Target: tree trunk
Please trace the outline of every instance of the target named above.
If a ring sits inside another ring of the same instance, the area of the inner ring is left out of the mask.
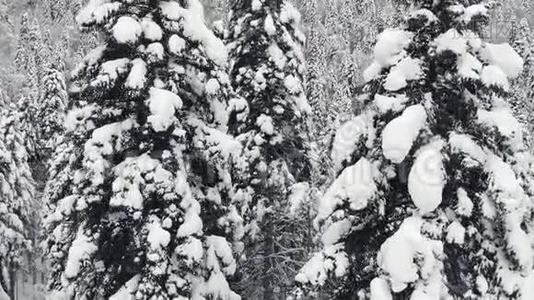
[[[268,218],[265,223],[266,224],[265,228],[264,251],[264,275],[262,283],[263,287],[263,300],[274,300],[274,295],[272,277],[272,269],[274,265],[272,255],[274,252],[274,248],[273,233],[272,222],[269,220],[271,216],[264,216]]]
[[[8,283],[9,281],[9,287],[8,291],[6,291],[11,300],[16,300],[16,268],[14,264],[10,262],[8,274],[9,272],[9,278]]]

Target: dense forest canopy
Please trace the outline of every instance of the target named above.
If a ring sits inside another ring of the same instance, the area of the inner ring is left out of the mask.
[[[53,0],[0,0],[0,300],[31,299],[207,299],[212,300],[273,299],[529,299],[534,297],[534,138],[534,5],[531,0]]]

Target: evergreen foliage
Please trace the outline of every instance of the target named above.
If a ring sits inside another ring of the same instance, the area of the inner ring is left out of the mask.
[[[234,251],[240,251],[241,221],[236,208],[230,201],[233,195],[229,167],[229,159],[240,150],[240,145],[225,133],[227,120],[226,107],[229,95],[228,75],[224,71],[226,56],[223,45],[203,23],[203,8],[197,0],[179,1],[158,1],[136,0],[106,2],[95,0],[89,2],[76,18],[84,30],[97,29],[106,41],[90,52],[73,73],[74,85],[66,126],[66,138],[58,148],[50,170],[51,177],[44,194],[51,208],[46,221],[48,253],[52,264],[50,289],[69,297],[95,299],[134,296],[138,299],[179,299],[183,298],[240,299],[229,287],[228,280],[236,270]]]
[[[237,162],[237,201],[241,202],[247,236],[247,258],[242,265],[243,278],[240,283],[243,294],[254,298],[273,299],[275,288],[285,291],[289,290],[292,279],[306,256],[306,243],[309,239],[307,202],[311,169],[309,149],[309,118],[311,110],[306,98],[304,86],[306,68],[303,50],[304,36],[299,29],[300,14],[288,1],[274,0],[245,0],[232,2],[229,25],[228,44],[230,51],[231,81],[236,93],[242,97],[230,103],[233,113],[230,120],[230,130],[243,145],[244,152],[241,160]]]
[[[1,188],[0,197],[0,297],[3,291],[13,297],[15,279],[14,275],[16,269],[20,267],[25,251],[31,246],[28,237],[28,222],[36,215],[32,215],[35,209],[33,182],[28,164],[28,156],[24,146],[24,141],[19,127],[20,115],[6,94],[0,90],[0,104],[1,108],[0,117],[0,184]]]
[[[322,249],[303,268],[296,279],[305,287],[330,286],[336,298],[343,299],[357,295],[374,299],[425,299],[429,298],[500,299],[530,295],[529,285],[532,279],[532,230],[533,222],[531,157],[524,143],[524,130],[513,116],[509,102],[510,81],[521,73],[522,59],[507,45],[497,45],[482,41],[478,35],[488,19],[488,7],[482,4],[462,5],[462,1],[413,1],[417,6],[401,27],[381,32],[375,47],[375,60],[364,73],[365,83],[360,98],[364,105],[364,112],[338,129],[333,150],[339,167],[338,176],[326,192],[319,207],[316,225],[322,229]]]

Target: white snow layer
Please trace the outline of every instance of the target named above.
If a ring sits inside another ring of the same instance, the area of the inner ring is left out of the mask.
[[[384,114],[390,111],[399,112],[405,109],[405,102],[409,101],[405,95],[387,96],[376,94],[374,98],[374,103],[378,109],[381,114]]]
[[[168,43],[169,49],[172,53],[177,54],[181,53],[186,47],[186,41],[182,38],[175,34],[169,38],[169,39]]]
[[[482,68],[481,79],[484,84],[488,87],[496,86],[508,91],[510,87],[510,84],[506,75],[502,69],[494,65],[489,65]]]
[[[441,255],[443,250],[443,246],[441,242],[428,239],[421,234],[421,228],[423,221],[420,217],[408,217],[403,223],[395,234],[386,240],[382,246],[379,253],[379,265],[384,272],[389,275],[392,292],[399,292],[404,290],[408,284],[413,283],[422,278],[430,278],[440,270],[440,263],[435,257]],[[414,293],[425,293],[425,291],[415,289]],[[423,299],[440,299],[428,297]]]
[[[439,20],[435,14],[431,11],[427,9],[419,9],[410,13],[410,18],[421,17],[425,17],[427,20],[427,22],[436,22]]]
[[[466,53],[458,58],[458,71],[459,75],[465,78],[475,79],[479,79],[483,66],[482,62],[481,62],[474,56],[468,53]]]
[[[209,279],[197,285],[193,284],[192,293],[192,299],[203,299],[208,298],[234,300],[239,300],[242,298],[232,291],[226,279],[225,275],[230,275],[234,273],[236,268],[236,263],[233,257],[232,249],[226,239],[222,237],[212,235],[206,238],[206,266],[210,273]]]
[[[149,94],[149,99],[147,100],[150,110],[151,114],[148,118],[148,121],[156,132],[166,131],[175,121],[175,111],[182,107],[182,102],[181,98],[177,95],[169,91],[161,89],[155,88],[151,88]]]
[[[152,250],[156,250],[164,248],[169,244],[170,240],[170,233],[166,230],[162,228],[159,220],[153,220],[148,226],[148,231],[147,240]]]
[[[445,183],[445,175],[443,163],[443,156],[440,152],[444,145],[444,141],[436,141],[421,148],[416,154],[416,158],[409,175],[408,182],[408,189],[412,200],[421,213],[424,214],[431,212],[441,204],[442,200],[442,194]]]
[[[206,83],[205,92],[210,95],[215,95],[219,92],[221,87],[219,82],[218,80],[214,78],[210,78]]]
[[[228,53],[222,41],[214,35],[213,31],[207,27],[204,21],[204,16],[200,4],[196,3],[198,1],[192,1],[196,5],[193,5],[188,9],[183,8],[178,2],[172,1],[164,1],[160,3],[160,7],[164,16],[173,21],[180,22],[184,35],[195,42],[201,42],[205,49],[207,56],[219,66],[224,66],[227,62]]]
[[[407,56],[405,49],[408,47],[411,42],[413,37],[413,33],[397,29],[387,29],[379,35],[377,39],[377,42],[374,48],[374,62],[365,70],[363,76],[366,83],[378,76],[382,70],[395,64]],[[398,79],[398,76],[390,78],[390,81],[393,82],[394,79]],[[393,87],[393,83],[389,83],[391,84]]]
[[[273,135],[275,132],[274,125],[271,117],[264,114],[262,114],[257,118],[256,123],[256,124],[264,134],[269,135]]]
[[[301,20],[301,15],[297,8],[294,6],[288,1],[284,1],[281,8],[280,16],[280,20],[282,23],[289,24],[291,23],[295,24],[299,24]]]
[[[82,261],[90,258],[91,255],[98,250],[97,246],[92,242],[90,238],[86,236],[83,232],[79,231],[76,238],[73,242],[69,250],[67,262],[65,267],[64,274],[67,278],[73,278],[77,276],[81,268],[83,263]]]
[[[77,24],[83,25],[90,24],[94,22],[99,24],[106,20],[112,13],[118,11],[123,4],[119,2],[109,2],[109,0],[90,0],[80,11],[76,18]]]
[[[414,34],[403,30],[395,29],[387,29],[379,35],[374,50],[375,59],[378,64],[383,68],[388,67],[395,64],[405,57],[406,53],[405,49],[411,42]]]
[[[472,201],[469,197],[467,193],[463,188],[459,188],[457,191],[458,201],[457,207],[455,209],[456,213],[461,216],[469,217],[473,214],[472,213],[474,207],[474,203]]]
[[[94,86],[105,85],[103,86],[110,84],[114,82],[118,79],[119,75],[123,74],[127,72],[130,60],[127,58],[121,58],[117,59],[104,62],[100,67],[99,72],[95,79],[90,84]]]
[[[126,120],[119,122],[107,124],[94,130],[90,139],[85,143],[84,150],[84,159],[83,163],[86,170],[90,171],[90,179],[93,186],[98,186],[104,182],[105,174],[110,163],[104,157],[113,153],[117,150],[117,146],[120,145],[123,137],[123,133],[135,126],[135,121],[132,119],[126,119]],[[74,176],[75,183],[82,178],[78,178],[80,175],[85,177],[88,175],[80,171]],[[78,206],[82,206],[85,204],[78,202]]]
[[[146,76],[147,70],[146,63],[142,58],[137,58],[132,61],[132,66],[129,74],[126,81],[126,87],[134,89],[142,89],[145,85],[147,79]]]
[[[481,50],[481,57],[483,60],[491,65],[494,65],[498,67],[505,73],[508,78],[513,79],[517,78],[520,74],[523,69],[524,62],[522,58],[508,43],[501,44],[497,44],[485,43]]]
[[[290,205],[289,211],[290,215],[296,215],[303,206],[307,201],[310,188],[309,183],[305,182],[300,182],[302,183],[297,183],[291,186],[290,190],[290,194],[288,198]]]
[[[495,155],[490,154],[485,168],[490,175],[490,189],[492,197],[495,197],[496,202],[504,207],[505,214],[502,216],[505,228],[506,246],[506,251],[516,260],[523,270],[531,270],[533,265],[534,254],[531,243],[527,242],[531,239],[528,233],[524,231],[521,225],[524,215],[524,209],[530,204],[530,200],[522,188],[521,184],[511,166]],[[506,285],[506,282],[502,284]]]
[[[134,300],[136,299],[135,294],[137,290],[140,279],[140,275],[137,275],[133,277],[128,281],[113,295],[108,299],[110,300]]]
[[[449,138],[449,144],[453,153],[462,153],[481,163],[485,163],[487,154],[485,152],[469,135],[459,134],[452,132]]]
[[[346,272],[349,266],[349,262],[348,257],[342,246],[341,242],[340,244],[330,245],[325,245],[324,250],[315,254],[303,267],[295,278],[296,281],[304,284],[307,283],[311,283],[315,285],[323,285],[326,281],[330,272],[333,272],[335,276],[342,277]]]
[[[460,245],[462,245],[464,242],[466,230],[458,221],[453,221],[447,228],[447,234],[446,239],[448,243],[454,243]]]
[[[216,153],[220,155],[225,160],[229,160],[231,157],[236,158],[242,153],[242,144],[237,140],[231,136],[220,130],[213,128],[206,127],[204,130],[206,134],[205,137],[206,147],[207,145],[209,153]]]
[[[369,116],[362,114],[342,125],[337,131],[334,140],[331,155],[332,161],[334,164],[335,170],[339,170],[345,160],[349,160],[355,150],[357,142],[363,137],[371,138],[374,134],[373,126]]]
[[[283,70],[287,62],[287,57],[277,44],[277,43],[273,42],[268,48],[267,51],[269,55],[269,56],[274,62],[278,69]]]
[[[264,25],[264,29],[267,34],[271,36],[276,34],[276,28],[274,24],[274,21],[271,15],[270,14],[265,18]]]
[[[120,43],[133,43],[137,41],[141,34],[143,30],[141,25],[138,21],[131,17],[127,16],[121,16],[117,21],[113,28],[113,37]]]
[[[462,21],[466,23],[467,25],[474,17],[481,16],[486,16],[488,13],[488,8],[483,4],[474,4],[476,5],[471,5],[465,8],[465,9],[462,16],[461,17]]]
[[[163,36],[163,32],[160,26],[155,22],[149,18],[145,18],[141,21],[141,25],[143,30],[144,37],[149,40],[153,41],[157,41],[161,40]]]
[[[145,52],[149,55],[148,56],[149,61],[160,61],[164,59],[165,54],[165,50],[162,44],[158,42],[153,42],[155,43],[150,43],[146,48]]]
[[[414,105],[405,109],[401,116],[398,117],[391,121],[384,129],[382,135],[382,149],[385,157],[395,163],[401,163],[410,151],[414,142],[417,138],[420,131],[425,127],[427,116],[425,109],[422,105]]]
[[[349,233],[352,225],[348,218],[343,220],[339,221],[333,223],[328,226],[322,235],[321,240],[323,244],[327,246],[334,245],[337,243],[345,236]]]
[[[434,44],[437,54],[447,50],[454,52],[458,55],[458,72],[463,78],[481,79],[486,86],[497,86],[507,90],[510,88],[509,79],[514,79],[521,73],[523,66],[523,60],[515,50],[508,44],[498,44],[484,43],[475,35],[470,32],[461,33],[455,29],[451,29],[436,38]],[[475,11],[485,10],[484,6],[473,5]]]
[[[423,74],[421,67],[422,60],[418,59],[414,59],[410,57],[406,57],[392,67],[385,81],[384,88],[389,91],[397,91],[407,86],[408,82],[419,79]]]
[[[369,67],[364,70],[363,75],[364,80],[366,83],[378,77],[382,70],[382,68],[378,62],[374,61]]]
[[[288,75],[284,80],[284,85],[288,91],[292,94],[297,94],[301,92],[302,92],[302,84],[299,79],[292,75]]]
[[[377,193],[377,188],[375,180],[379,173],[377,167],[370,162],[366,158],[361,158],[357,163],[352,166],[346,168],[337,178],[324,195],[320,201],[317,219],[324,220],[335,210],[337,206],[346,202],[352,210],[361,210],[367,207],[368,202]]]
[[[259,11],[261,9],[262,5],[261,1],[259,0],[253,0],[251,6],[253,11]]]
[[[518,135],[522,134],[522,126],[518,120],[514,116],[511,110],[505,107],[497,107],[490,111],[479,109],[477,115],[479,122],[491,127],[496,127],[500,133],[504,136],[512,139]]]
[[[441,53],[445,51],[451,51],[459,55],[462,55],[467,52],[468,47],[467,45],[467,41],[457,30],[453,28],[444,33],[440,35],[434,40],[434,44],[436,48],[436,53]]]
[[[375,278],[371,281],[370,288],[370,300],[393,300],[393,297],[392,297],[390,288],[386,280],[382,278]]]
[[[524,192],[513,170],[509,164],[505,163],[502,159],[495,155],[491,154],[488,158],[486,165],[486,170],[491,174],[490,181],[490,188],[494,191],[502,193],[504,204],[509,208],[515,208],[524,197]]]

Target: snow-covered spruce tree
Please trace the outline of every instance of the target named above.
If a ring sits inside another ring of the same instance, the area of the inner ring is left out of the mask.
[[[511,38],[511,44],[518,53],[525,61],[525,71],[531,71],[531,68],[534,68],[534,57],[533,41],[534,37],[528,22],[528,18],[522,18],[519,22],[516,35]]]
[[[227,58],[224,45],[203,23],[203,8],[197,0],[179,1],[156,1],[140,0],[108,1],[92,0],[78,15],[77,20],[85,30],[98,29],[107,41],[90,52],[73,73],[74,82],[72,98],[66,124],[68,136],[60,146],[50,169],[51,177],[45,192],[51,211],[46,218],[48,251],[51,262],[50,290],[76,299],[240,299],[229,287],[228,279],[237,269],[232,250],[240,247],[241,221],[236,209],[229,201],[232,196],[232,185],[227,162],[232,154],[240,152],[240,144],[224,133],[227,120],[226,106],[229,84],[228,75],[223,71]]]
[[[40,157],[48,159],[53,152],[60,139],[64,133],[64,125],[68,98],[65,80],[63,74],[52,66],[45,71],[43,82],[43,92],[39,102],[38,113],[37,133],[39,146]]]
[[[30,36],[30,22],[28,12],[21,15],[18,34],[17,37],[17,47],[14,60],[14,64],[19,72],[28,72],[29,66],[31,59],[28,48],[31,41]]]
[[[24,135],[24,140],[30,159],[32,166],[35,162],[39,163],[36,151],[37,138],[36,127],[38,110],[37,109],[41,84],[41,77],[43,74],[43,66],[45,62],[48,48],[43,45],[42,32],[39,24],[36,18],[31,18],[28,13],[24,13],[21,18],[17,41],[17,48],[13,62],[15,69],[20,77],[21,85],[18,89],[18,95],[17,104],[22,115],[20,126]]]
[[[43,47],[43,37],[41,27],[37,18],[31,17],[28,13],[24,13],[21,18],[17,42],[17,48],[14,59],[14,63],[20,73],[28,78],[31,82],[33,88],[37,89],[40,82],[40,75],[42,75],[49,47]]]
[[[305,68],[303,50],[304,35],[298,30],[300,14],[289,2],[280,0],[239,0],[232,3],[229,29],[228,46],[230,50],[231,80],[237,94],[246,100],[232,101],[231,131],[244,146],[244,154],[238,164],[237,199],[242,203],[247,235],[247,258],[243,263],[240,286],[250,298],[274,299],[275,288],[281,293],[287,291],[294,275],[306,256],[305,246],[309,231],[306,225],[307,209],[301,210],[299,206],[306,201],[310,169],[307,132],[307,119],[311,112],[303,87]]]
[[[534,117],[532,99],[534,96],[534,38],[527,19],[525,17],[519,21],[517,28],[510,37],[510,43],[512,46],[524,60],[524,68],[521,74],[512,84],[512,93],[511,102],[514,110],[521,121],[531,129],[534,123]]]
[[[15,270],[20,266],[24,252],[31,245],[27,238],[27,226],[33,205],[32,203],[34,191],[33,183],[28,164],[28,157],[23,142],[23,138],[18,127],[20,117],[11,101],[7,97],[4,92],[0,90],[0,104],[1,108],[0,117],[0,184],[2,188],[0,192],[0,299],[5,292],[13,298],[15,278]]]
[[[402,27],[386,30],[379,36],[375,49],[375,60],[365,73],[366,83],[360,98],[365,104],[364,112],[339,129],[335,140],[334,149],[339,174],[321,201],[316,223],[322,230],[323,249],[314,255],[296,278],[304,287],[330,286],[336,299],[367,298],[378,299],[528,299],[533,293],[533,196],[531,166],[532,158],[523,143],[523,131],[506,100],[510,86],[509,79],[517,77],[521,71],[522,59],[508,44],[496,45],[482,41],[477,34],[487,19],[488,8],[480,3],[464,7],[460,1],[421,1]]]
[[[310,136],[312,140],[312,145],[316,154],[313,160],[312,172],[311,176],[312,186],[320,190],[327,180],[332,177],[331,170],[332,172],[331,161],[329,155],[329,150],[335,131],[336,118],[341,115],[336,109],[344,105],[336,105],[339,101],[332,99],[327,92],[329,69],[330,66],[328,61],[329,53],[327,49],[328,45],[328,32],[326,27],[321,23],[319,5],[318,1],[314,0],[312,1],[301,1],[300,6],[300,10],[303,14],[304,18],[303,22],[307,25],[307,37],[305,53],[307,67],[305,92],[310,105],[312,109]]]

